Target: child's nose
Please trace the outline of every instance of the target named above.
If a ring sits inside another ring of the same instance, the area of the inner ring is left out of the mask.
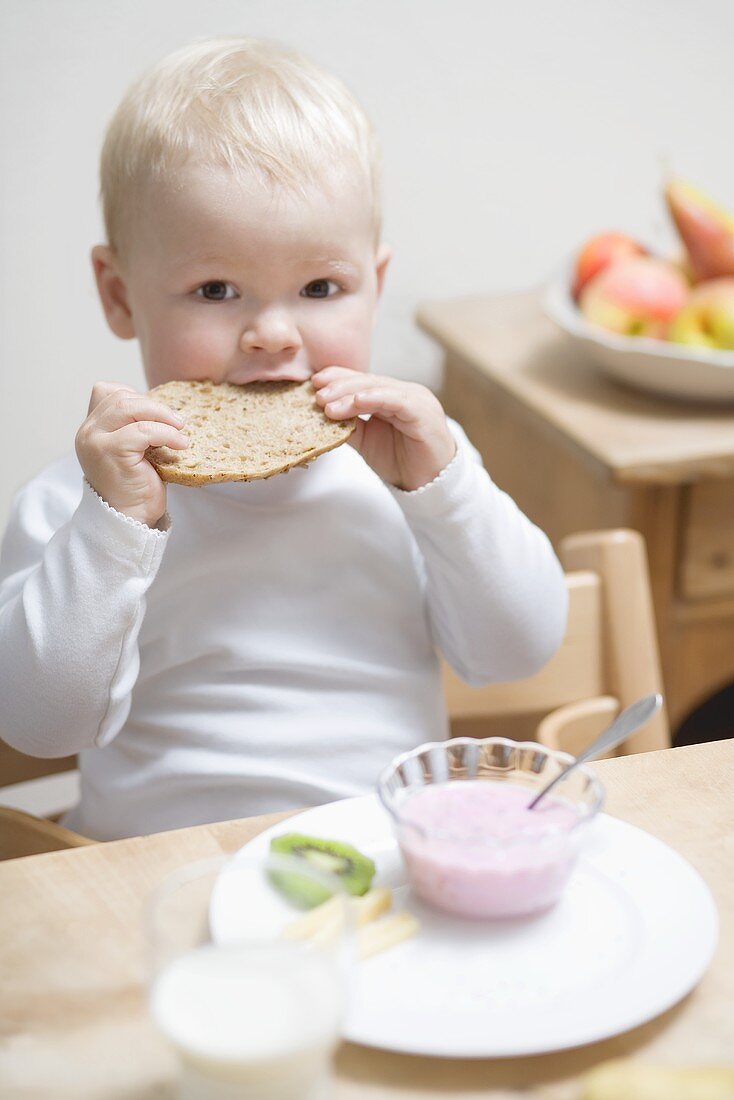
[[[264,351],[271,354],[299,348],[302,342],[298,329],[289,315],[281,311],[268,311],[260,314],[249,322],[243,331],[240,343],[244,351]]]

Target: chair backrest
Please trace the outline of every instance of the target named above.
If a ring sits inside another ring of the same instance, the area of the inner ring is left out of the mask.
[[[486,715],[549,711],[572,701],[602,694],[605,688],[602,619],[602,603],[601,580],[596,574],[588,572],[568,573],[569,610],[567,629],[563,644],[551,660],[534,677],[518,682],[497,683],[478,688],[468,687],[444,662],[443,671],[447,707],[451,718],[472,718]]]
[[[596,726],[617,707],[622,709],[647,692],[662,691],[662,678],[644,540],[638,532],[627,530],[607,530],[570,536],[561,542],[558,554],[566,572],[569,595],[569,614],[566,635],[558,652],[538,674],[523,681],[493,684],[482,688],[469,688],[444,664],[444,683],[448,710],[451,720],[489,718],[529,713],[540,716],[585,700],[595,700]],[[670,746],[670,736],[664,708],[621,748],[628,753]],[[583,711],[578,708],[568,713],[580,730]]]
[[[89,845],[96,842],[79,835],[55,823],[33,816],[21,811],[0,805],[0,861]]]
[[[77,802],[79,782],[76,757],[53,759],[31,757],[19,752],[0,740],[0,805],[35,814],[42,817],[52,817],[68,809]]]

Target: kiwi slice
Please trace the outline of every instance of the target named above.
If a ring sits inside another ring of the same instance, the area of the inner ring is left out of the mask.
[[[369,888],[376,871],[374,862],[350,845],[337,841],[290,833],[272,839],[270,847],[272,852],[296,857],[303,860],[313,867],[339,877],[348,892],[356,896],[364,895]],[[293,902],[303,908],[311,908],[322,903],[332,895],[328,888],[304,876],[289,872],[270,872],[270,878]]]

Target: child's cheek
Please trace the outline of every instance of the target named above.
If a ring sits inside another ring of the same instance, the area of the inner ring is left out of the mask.
[[[312,339],[309,358],[314,371],[332,365],[337,365],[364,372],[369,371],[372,330],[371,320],[361,317],[353,319],[343,319],[340,324]]]
[[[151,386],[167,381],[212,378],[216,380],[222,369],[222,364],[228,362],[223,349],[218,348],[216,338],[210,333],[190,329],[186,331],[170,331],[158,334],[151,342],[144,357],[146,376]]]

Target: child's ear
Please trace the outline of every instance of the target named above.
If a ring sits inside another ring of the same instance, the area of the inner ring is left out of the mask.
[[[378,297],[381,295],[384,283],[385,276],[388,264],[393,254],[392,247],[383,242],[378,246],[375,263],[377,282],[377,289]]]
[[[116,253],[108,245],[96,245],[90,253],[99,295],[109,327],[121,339],[132,339],[136,335],[125,282]]]

